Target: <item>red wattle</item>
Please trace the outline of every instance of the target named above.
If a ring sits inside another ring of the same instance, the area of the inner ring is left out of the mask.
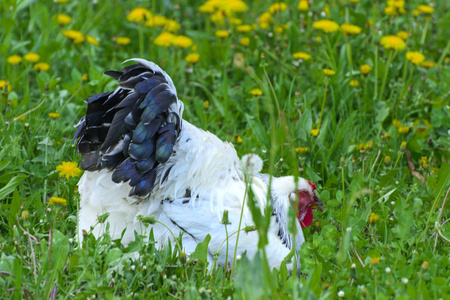
[[[312,224],[313,220],[313,215],[312,208],[308,206],[305,216],[301,222],[300,221],[301,228],[309,227]]]

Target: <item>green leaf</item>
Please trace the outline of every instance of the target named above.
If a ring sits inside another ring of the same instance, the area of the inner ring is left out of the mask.
[[[20,209],[21,203],[21,199],[17,190],[14,190],[14,191],[11,204],[10,207],[8,219],[10,230],[12,230],[14,225],[16,224],[16,216]]]
[[[4,199],[7,196],[12,192],[13,192],[18,185],[26,178],[28,177],[28,176],[24,174],[19,174],[21,175],[14,176],[4,187],[0,189],[0,200]]]
[[[202,242],[198,243],[198,244],[195,250],[191,255],[191,258],[196,259],[198,259],[205,267],[207,264],[208,250],[208,246],[211,239],[211,236],[208,234]]]

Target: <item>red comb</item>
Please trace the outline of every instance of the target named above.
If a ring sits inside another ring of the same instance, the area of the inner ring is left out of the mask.
[[[316,189],[316,185],[310,181],[308,180],[307,181],[308,183],[312,188],[314,192]]]

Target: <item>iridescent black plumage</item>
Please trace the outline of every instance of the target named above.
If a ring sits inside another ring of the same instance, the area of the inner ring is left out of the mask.
[[[133,188],[129,195],[146,196],[151,192],[157,175],[158,165],[166,163],[173,153],[173,149],[181,127],[181,118],[179,114],[182,109],[182,105],[177,98],[176,91],[170,78],[156,65],[137,60],[139,63],[125,67],[122,71],[108,71],[104,73],[118,80],[119,88],[112,92],[95,95],[88,99],[86,115],[78,123],[79,127],[74,138],[74,144],[78,139],[77,148],[82,157],[82,168],[91,171],[107,168],[113,171],[111,179],[115,182],[128,182]]]

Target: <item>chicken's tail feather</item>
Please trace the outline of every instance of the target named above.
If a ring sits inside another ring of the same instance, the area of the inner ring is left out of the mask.
[[[78,141],[77,148],[82,157],[81,168],[92,171],[106,168],[114,170],[112,177],[115,182],[128,182],[133,188],[129,194],[144,197],[150,193],[154,184],[158,165],[166,163],[173,153],[173,148],[181,129],[183,106],[182,102],[178,100],[176,90],[171,79],[160,67],[153,63],[142,59],[131,59],[138,63],[126,67],[119,71],[107,71],[105,74],[117,79],[119,87],[113,92],[103,93],[90,97],[87,102],[87,114],[77,123],[78,129],[74,138],[74,144]]]

